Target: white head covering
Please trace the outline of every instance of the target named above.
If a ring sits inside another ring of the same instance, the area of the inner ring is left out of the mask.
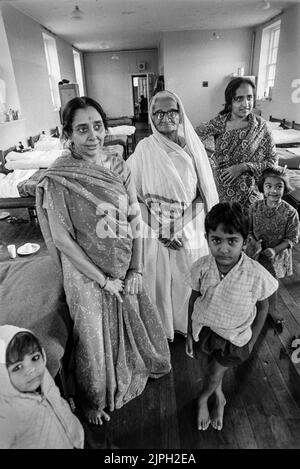
[[[191,154],[194,160],[197,176],[200,183],[200,188],[204,203],[205,203],[206,213],[219,201],[219,199],[212,171],[205,148],[195,131],[185,112],[183,105],[179,97],[175,93],[165,90],[158,93],[152,98],[149,111],[150,123],[154,138],[160,143],[174,151],[178,151],[178,145],[160,133],[156,128],[152,117],[154,105],[158,98],[165,97],[169,97],[173,99],[178,103],[178,107],[180,114],[180,122],[178,130],[178,134],[184,137],[189,153]]]

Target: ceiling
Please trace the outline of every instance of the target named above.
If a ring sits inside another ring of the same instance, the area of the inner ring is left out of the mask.
[[[9,0],[5,1],[0,0],[0,3],[8,3],[35,20],[82,51],[109,50],[121,51],[125,50],[157,48],[162,32],[169,31],[200,30],[219,30],[256,26],[269,20],[296,3],[300,3],[300,0],[283,1],[279,0],[218,0]],[[83,18],[79,20],[72,19],[71,14],[77,4],[83,14]],[[263,9],[264,5],[269,5],[269,9]]]

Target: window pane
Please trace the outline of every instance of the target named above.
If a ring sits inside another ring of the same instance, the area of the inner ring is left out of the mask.
[[[272,54],[270,63],[275,64],[276,64],[277,58],[278,48],[274,48],[272,52]]]
[[[60,99],[58,89],[58,83],[60,80],[60,71],[57,52],[55,39],[48,35],[49,34],[42,33],[44,44],[45,53],[48,71],[51,98],[53,103],[54,108],[60,108]]]
[[[281,29],[278,29],[274,31],[274,38],[273,43],[274,47],[278,47],[279,42],[280,30]]]
[[[267,78],[269,80],[274,80],[275,77],[276,65],[270,65],[269,68]]]
[[[75,72],[76,80],[79,86],[79,90],[80,96],[84,96],[85,92],[84,94],[83,76],[82,72],[81,59],[80,55],[77,51],[73,49],[73,53]]]

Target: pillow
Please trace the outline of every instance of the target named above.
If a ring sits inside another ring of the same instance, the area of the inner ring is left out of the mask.
[[[280,129],[281,125],[281,124],[280,120],[279,122],[267,121],[267,123],[271,129],[276,129],[276,128]]]
[[[118,135],[116,134],[126,135],[130,135],[134,134],[136,129],[135,126],[124,125],[120,125],[122,126],[108,127],[108,130],[109,134]]]
[[[45,135],[42,134],[39,139],[35,144],[34,149],[37,150],[42,150],[44,151],[56,149],[61,149],[62,147],[62,143],[59,138],[52,137]]]

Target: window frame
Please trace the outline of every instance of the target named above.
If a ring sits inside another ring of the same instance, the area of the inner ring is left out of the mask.
[[[52,104],[55,111],[59,111],[61,104],[58,86],[59,81],[61,81],[61,76],[55,38],[46,32],[42,31],[42,35],[46,59],[48,76],[49,86]]]
[[[275,84],[276,72],[280,35],[281,20],[277,20],[277,21],[266,27],[262,31],[261,47],[258,76],[257,99],[265,99],[272,100],[272,90]]]
[[[76,48],[72,47],[75,73],[76,81],[78,85],[79,89],[79,92],[80,96],[85,96],[84,72],[82,64],[82,59],[81,52],[76,49]]]

